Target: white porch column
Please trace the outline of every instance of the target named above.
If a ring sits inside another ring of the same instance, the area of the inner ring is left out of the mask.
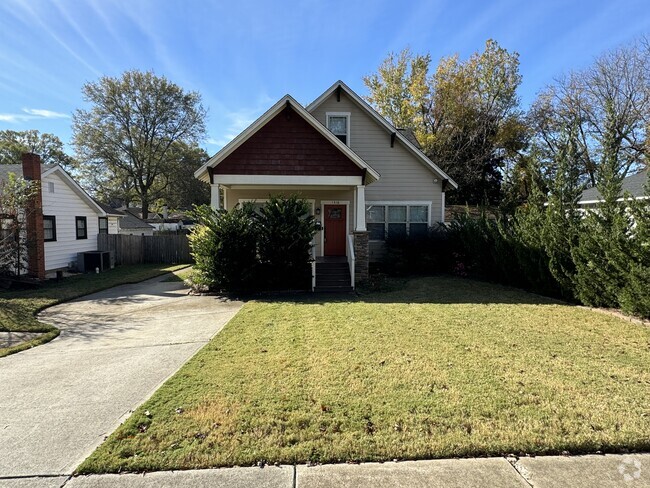
[[[444,223],[445,223],[445,203],[446,195],[444,191],[442,192],[441,193],[441,222]]]
[[[366,232],[366,213],[365,206],[366,208],[365,197],[365,185],[360,185],[356,187],[355,197],[356,202],[355,221],[356,219],[355,232]]]
[[[215,183],[211,184],[211,205],[215,210],[219,210],[221,208],[220,189],[219,184]]]

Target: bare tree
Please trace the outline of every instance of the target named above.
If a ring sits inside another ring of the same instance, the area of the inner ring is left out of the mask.
[[[561,146],[562,136],[566,129],[575,127],[578,146],[577,156],[581,162],[583,177],[590,186],[598,184],[598,168],[603,157],[605,141],[614,141],[618,173],[622,178],[629,172],[647,164],[648,148],[647,134],[650,121],[650,48],[642,42],[636,42],[630,46],[619,48],[606,53],[596,59],[592,65],[583,70],[570,73],[542,91],[533,105],[529,114],[529,120],[536,134],[535,141],[550,162],[554,160]]]
[[[32,237],[27,235],[27,223],[31,212],[36,211],[34,205],[30,203],[40,190],[39,183],[32,181],[28,181],[10,172],[5,179],[0,180],[0,277],[8,277],[19,276],[26,267],[27,257],[28,239]]]

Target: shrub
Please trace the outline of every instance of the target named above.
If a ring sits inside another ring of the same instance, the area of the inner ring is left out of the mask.
[[[258,265],[257,256],[257,245],[258,233],[254,219],[254,211],[249,203],[228,212],[224,210],[215,210],[206,205],[196,207],[192,215],[198,222],[189,238],[195,263],[194,281],[197,285],[211,289],[229,291],[245,291],[253,289],[257,280]]]
[[[382,261],[382,269],[387,273],[394,276],[419,274],[425,275],[451,271],[451,255],[447,230],[443,227],[431,227],[425,235],[413,236],[398,238],[389,238],[386,242],[386,253]]]
[[[216,211],[208,206],[196,207],[193,214],[198,223],[189,237],[195,264],[194,284],[199,287],[222,291],[255,291],[271,289],[305,289],[311,286],[311,242],[317,229],[317,225],[306,201],[294,196],[285,198],[273,197],[256,214],[252,203],[245,203],[229,211],[221,210]]]
[[[316,221],[310,213],[310,206],[306,201],[294,195],[285,198],[271,197],[266,205],[262,207],[256,218],[258,233],[258,247],[263,279],[267,286],[273,289],[281,289],[296,288],[305,289],[310,287],[311,279],[311,270],[310,263],[311,259],[312,239],[318,229]]]

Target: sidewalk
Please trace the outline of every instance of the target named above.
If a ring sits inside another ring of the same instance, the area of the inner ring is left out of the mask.
[[[650,488],[650,454],[630,454],[626,455],[592,455],[569,457],[550,456],[531,458],[485,458],[377,463],[326,465],[309,467],[304,465],[294,466],[289,465],[245,468],[232,468],[137,474],[83,476],[75,477],[38,477],[15,479],[0,479],[0,487],[31,488],[96,488],[121,487],[148,488],[152,487],[187,488],[215,487],[220,488],[326,488],[333,487],[376,488],[552,488]]]

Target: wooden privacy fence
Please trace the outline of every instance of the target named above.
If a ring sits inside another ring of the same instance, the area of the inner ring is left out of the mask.
[[[151,263],[159,263],[172,264],[193,262],[190,252],[188,236],[184,234],[175,235],[171,234],[165,235],[145,236],[113,234],[98,234],[98,251],[113,251],[115,255],[115,265],[121,265]]]

